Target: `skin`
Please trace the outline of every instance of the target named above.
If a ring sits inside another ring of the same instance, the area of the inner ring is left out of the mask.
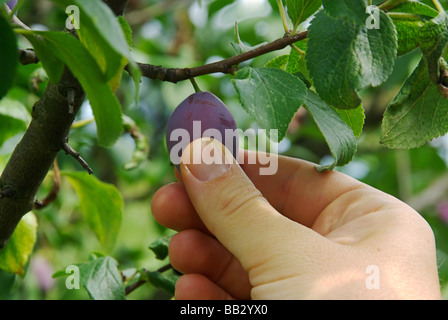
[[[278,157],[278,170],[275,175],[263,176],[259,174],[260,164],[227,164],[222,165],[188,164],[193,154],[205,146],[212,147],[227,160],[234,159],[218,141],[195,140],[182,154],[181,175],[177,172],[179,182],[164,186],[154,195],[151,206],[154,217],[161,224],[178,232],[170,241],[169,254],[172,265],[183,274],[176,284],[175,299],[440,299],[440,292],[433,232],[427,223],[416,211],[397,199],[339,172],[317,172],[315,164],[286,157]],[[247,163],[249,152],[241,150],[240,163]]]

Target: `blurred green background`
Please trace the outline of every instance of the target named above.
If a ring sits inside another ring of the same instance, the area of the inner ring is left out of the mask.
[[[127,133],[109,150],[97,146],[95,123],[71,130],[70,143],[90,165],[99,179],[116,185],[122,194],[125,202],[121,229],[116,246],[109,254],[119,262],[120,269],[131,273],[134,267],[155,270],[169,262],[157,260],[147,246],[161,236],[174,234],[154,221],[150,211],[151,197],[158,188],[175,180],[165,145],[164,127],[169,116],[176,106],[195,90],[188,81],[176,84],[143,79],[139,105],[133,103],[134,86],[126,72],[118,92],[126,115],[133,119],[150,144],[150,151],[146,160],[133,170],[125,170],[124,166],[130,161],[135,147],[134,140]],[[283,28],[275,0],[200,1],[186,0],[130,0],[125,16],[134,32],[134,55],[137,61],[170,67],[192,67],[233,56],[235,52],[230,43],[234,38],[234,25],[237,20],[241,39],[250,46],[283,37]],[[441,285],[444,297],[448,298],[448,173],[448,137],[442,137],[417,150],[389,150],[379,144],[382,114],[420,59],[419,52],[412,52],[397,59],[394,72],[390,79],[380,87],[366,90],[362,94],[366,117],[364,131],[358,140],[358,152],[353,162],[339,170],[383,191],[393,195],[408,203],[421,213],[433,228],[437,244]],[[53,273],[71,264],[86,261],[90,253],[101,250],[99,243],[83,220],[77,195],[67,181],[62,180],[62,187],[57,200],[47,208],[36,212],[39,224],[38,240],[25,277],[14,276],[0,271],[0,299],[88,299],[85,290],[66,290],[65,278],[50,278]],[[300,109],[291,123],[287,138],[280,143],[279,150],[283,154],[320,163],[331,162],[330,153],[319,131],[304,109]],[[61,30],[65,24],[66,14],[46,0],[24,1],[18,13],[19,18],[34,29]],[[201,88],[212,92],[225,102],[235,117],[239,128],[257,127],[241,107],[231,83],[231,76],[218,75],[203,76],[197,79]],[[8,96],[23,102],[30,111],[33,104],[42,94],[47,81],[40,64],[19,67],[16,83]],[[169,299],[169,294],[146,283],[129,295],[128,299]],[[22,132],[8,139],[0,149],[0,172],[9,154],[22,136]],[[80,170],[79,165],[61,152],[57,159],[61,170]],[[245,63],[260,67],[275,56],[289,53],[289,48],[254,59]],[[45,197],[52,185],[51,173],[39,191],[38,198]],[[78,116],[78,121],[91,119],[92,113],[86,102]],[[20,48],[28,48],[29,44],[21,37]],[[441,2],[448,9],[448,1]]]

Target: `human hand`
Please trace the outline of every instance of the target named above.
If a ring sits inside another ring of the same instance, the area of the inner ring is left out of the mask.
[[[171,240],[169,250],[170,261],[175,268],[184,274],[176,284],[175,299],[440,299],[440,294],[433,232],[423,218],[411,208],[397,199],[339,172],[318,172],[313,164],[297,159],[278,157],[278,172],[271,176],[259,176],[260,164],[224,164],[186,164],[192,155],[192,151],[201,152],[201,146],[213,147],[217,154],[225,150],[224,156],[229,160],[234,158],[217,140],[196,140],[186,148],[182,156],[180,182],[162,187],[152,198],[152,212],[157,221],[166,227],[179,231]],[[375,276],[373,286],[369,286],[369,276]],[[251,154],[246,150],[242,156],[246,159]],[[370,269],[377,274],[369,274]]]

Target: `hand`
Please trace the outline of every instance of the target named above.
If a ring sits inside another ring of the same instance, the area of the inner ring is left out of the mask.
[[[411,299],[440,299],[440,294],[433,232],[421,216],[401,201],[339,172],[318,173],[314,164],[286,157],[278,157],[278,172],[270,176],[259,176],[260,164],[235,164],[186,164],[194,152],[200,152],[202,147],[213,147],[215,153],[221,153],[228,160],[234,158],[217,140],[195,140],[182,154],[180,182],[162,187],[153,197],[152,212],[157,221],[166,227],[179,231],[170,241],[169,254],[172,265],[183,274],[176,284],[175,299]],[[247,160],[251,153],[246,150],[242,156]]]

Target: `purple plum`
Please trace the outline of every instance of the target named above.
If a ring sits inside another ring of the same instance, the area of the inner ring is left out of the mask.
[[[174,111],[168,121],[166,132],[166,140],[168,151],[170,155],[171,162],[178,167],[182,153],[189,143],[202,137],[210,137],[218,140],[228,148],[232,153],[235,159],[237,158],[239,146],[239,141],[237,128],[235,120],[229,109],[220,99],[210,92],[199,92],[191,95],[182,102]]]

